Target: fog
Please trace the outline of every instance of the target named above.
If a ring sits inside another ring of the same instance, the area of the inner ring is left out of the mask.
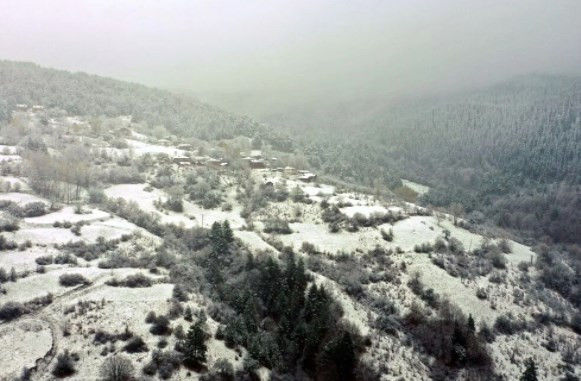
[[[445,92],[493,83],[516,75],[534,72],[579,74],[581,70],[581,2],[577,0],[514,0],[510,1],[420,0],[364,0],[358,1],[308,0],[143,1],[87,1],[69,0],[41,1],[3,0],[0,39],[0,54],[3,59],[30,61],[46,66],[92,73],[193,94],[203,99],[237,111],[257,115],[302,104],[314,104],[375,98],[395,99]]]

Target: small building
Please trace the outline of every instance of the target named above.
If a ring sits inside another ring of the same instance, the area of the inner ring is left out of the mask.
[[[16,106],[15,106],[17,110],[23,111],[28,110],[28,105],[26,104],[16,104]]]
[[[251,169],[264,169],[267,167],[265,161],[261,159],[253,159],[249,160],[249,165]]]
[[[190,158],[186,156],[175,156],[172,158],[172,162],[175,164],[182,165],[191,165],[192,161],[191,158]]]
[[[296,168],[287,166],[287,167],[284,168],[284,174],[288,176],[293,176],[298,174],[296,173],[298,173]]]
[[[317,175],[309,172],[304,174],[303,174],[298,177],[299,180],[307,183],[316,181],[317,177]]]
[[[33,111],[40,111],[44,110],[44,106],[40,105],[33,105],[32,108]]]
[[[178,145],[177,144],[177,148],[181,150],[190,151],[191,151],[193,147],[192,146],[191,144],[183,143]]]
[[[254,159],[262,159],[262,154],[260,150],[251,150],[250,155],[251,158]]]
[[[222,163],[223,163],[222,159],[219,159],[211,158],[206,161],[206,165],[210,167],[220,168]]]
[[[160,145],[169,146],[171,144],[170,140],[166,139],[159,139],[158,142]]]

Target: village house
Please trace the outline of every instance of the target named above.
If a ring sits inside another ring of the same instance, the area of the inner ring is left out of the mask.
[[[288,166],[284,168],[284,175],[289,176],[293,176],[298,174],[297,169],[293,167]]]
[[[305,182],[312,182],[316,181],[318,175],[308,172],[298,177],[299,180]]]
[[[255,160],[262,159],[262,154],[260,150],[251,150],[250,154],[250,158]]]
[[[15,106],[17,110],[22,111],[28,110],[28,105],[26,104],[18,104]]]
[[[265,161],[261,159],[253,159],[249,160],[249,165],[251,169],[263,169],[267,167]]]
[[[178,149],[188,151],[192,150],[192,148],[193,148],[191,144],[183,143],[182,144],[178,144],[177,147]]]
[[[186,156],[175,156],[172,158],[172,162],[175,164],[182,165],[191,165],[192,161],[191,158],[190,158]]]
[[[44,110],[44,106],[40,105],[34,105],[33,107],[32,105],[32,110],[35,111],[40,111]]]

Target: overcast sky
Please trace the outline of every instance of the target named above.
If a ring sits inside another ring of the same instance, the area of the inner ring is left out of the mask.
[[[497,81],[514,75],[535,72],[581,74],[581,0],[246,0],[93,0],[0,0],[2,13],[0,31],[0,57],[4,59],[32,61],[45,66],[93,73],[165,88],[188,90],[200,95],[223,94],[250,94],[265,101],[279,99],[292,103],[321,99],[347,99],[351,97],[411,95],[445,91]]]

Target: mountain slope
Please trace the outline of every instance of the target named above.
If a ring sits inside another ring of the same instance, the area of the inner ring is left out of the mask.
[[[163,125],[170,131],[185,136],[195,136],[202,139],[228,138],[240,135],[252,137],[259,134],[279,143],[283,138],[279,134],[249,118],[238,116],[188,97],[173,94],[166,91],[150,88],[142,85],[81,73],[71,73],[66,71],[44,68],[31,63],[0,61],[0,120],[8,119],[11,111],[17,103],[39,104],[49,107],[59,107],[72,114],[113,116],[120,115],[131,115],[139,121],[146,121],[150,126]]]

